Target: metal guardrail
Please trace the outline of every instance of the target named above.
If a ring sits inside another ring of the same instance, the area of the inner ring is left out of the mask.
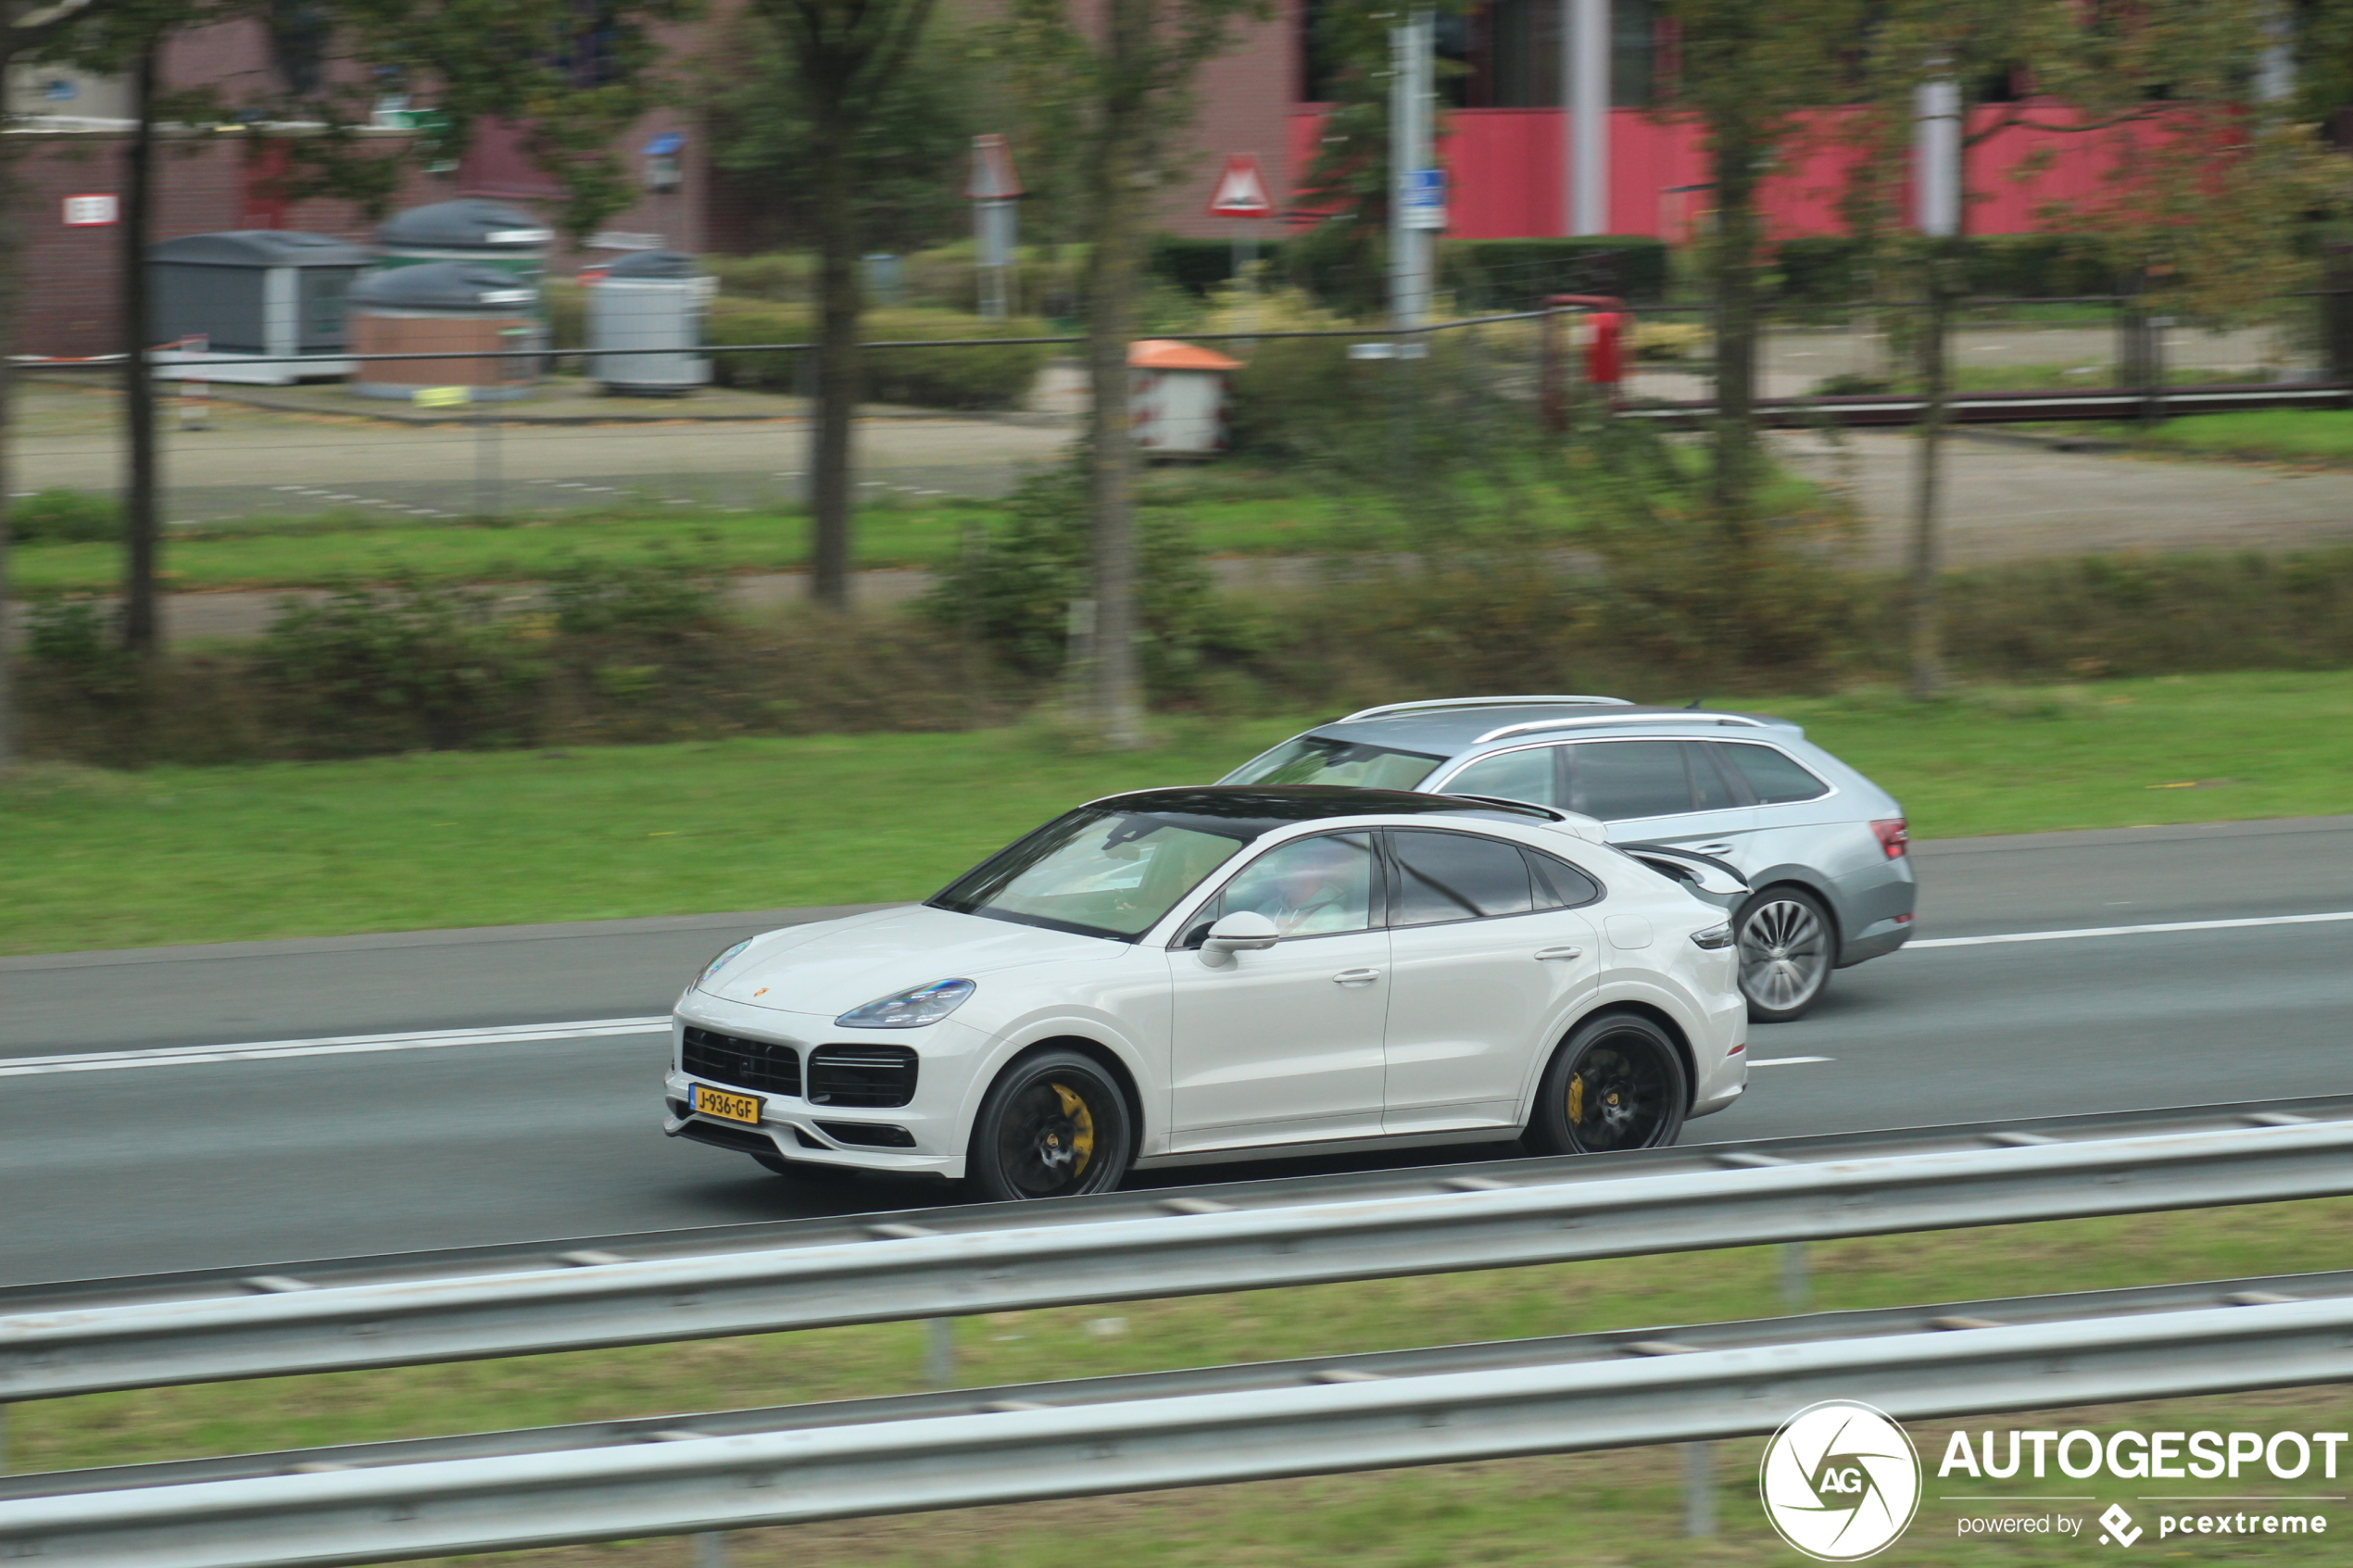
[[[2328,1196],[2353,1190],[2353,1100],[2334,1099],[2142,1114],[2107,1117],[2048,1123],[1881,1135],[1880,1153],[1854,1137],[1659,1151],[1660,1159],[1541,1160],[1361,1177],[1352,1197],[1284,1183],[1271,1207],[1249,1208],[1232,1189],[1115,1195],[1111,1203],[935,1210],[812,1226],[796,1245],[636,1261],[582,1251],[534,1272],[384,1280],[314,1288],[302,1277],[254,1277],[243,1297],[58,1303],[0,1317],[0,1399],[736,1335],[777,1330],[1761,1244]]]
[[[1189,1388],[1170,1374],[1156,1392],[1135,1378],[1110,1399],[1055,1403],[1086,1385],[1031,1385],[985,1410],[719,1433],[695,1429],[624,1434],[622,1442],[344,1469],[314,1457],[308,1472],[87,1490],[0,1501],[0,1553],[94,1568],[220,1568],[360,1562],[1359,1470],[1756,1435],[1819,1398],[1863,1398],[1903,1419],[2315,1384],[2353,1378],[2353,1297],[2334,1274],[2320,1299],[2283,1300],[2284,1290],[2224,1290],[2246,1304],[2164,1310],[2078,1298],[2082,1313],[2055,1322],[1997,1323],[2017,1302],[1979,1303],[1910,1331],[1862,1337],[1826,1319],[1831,1337],[1702,1346],[1694,1329],[1596,1348],[1594,1336],[1219,1372],[1210,1378],[1276,1374],[1271,1386]]]
[[[2338,408],[2353,406],[2353,383],[2283,383],[2179,385],[2145,389],[2088,389],[2059,392],[2008,392],[1954,395],[1946,404],[1946,420],[1955,424],[2017,423],[2063,421],[2132,421],[2139,419],[2277,408]],[[1920,421],[1929,405],[1920,395],[1875,395],[1758,398],[1754,406],[1758,423],[1773,428],[1906,426]],[[1680,426],[1699,424],[1716,415],[1713,399],[1632,403],[1618,410],[1619,416]]]

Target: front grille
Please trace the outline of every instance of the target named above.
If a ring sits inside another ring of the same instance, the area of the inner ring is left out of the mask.
[[[818,1047],[810,1054],[808,1099],[812,1103],[848,1107],[889,1108],[908,1105],[916,1088],[918,1065],[916,1052],[908,1047],[858,1044],[830,1044]]]
[[[728,1035],[690,1025],[683,1033],[680,1064],[686,1073],[733,1086],[775,1095],[798,1097],[802,1092],[799,1055],[793,1047]]]
[[[816,1124],[821,1130],[840,1143],[858,1146],[911,1148],[916,1146],[912,1133],[905,1128],[894,1125],[819,1121]]]
[[[749,1128],[728,1125],[703,1120],[690,1120],[680,1131],[679,1135],[686,1139],[740,1152],[772,1155],[777,1153],[772,1138]]]

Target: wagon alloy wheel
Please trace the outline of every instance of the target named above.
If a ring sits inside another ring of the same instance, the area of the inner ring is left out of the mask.
[[[1753,1021],[1785,1022],[1799,1018],[1818,1000],[1831,975],[1834,959],[1828,915],[1810,896],[1780,888],[1757,897],[1743,909],[1737,920],[1740,981]]]
[[[989,1197],[1009,1199],[1054,1198],[1111,1189],[1125,1173],[1132,1138],[1125,1098],[1098,1064],[1076,1052],[1055,1050],[1016,1064],[992,1089],[975,1123],[968,1160],[967,1176]]]
[[[1544,1153],[1599,1153],[1667,1146],[1677,1139],[1688,1108],[1689,1089],[1680,1053],[1662,1029],[1648,1019],[1630,1015],[1611,1015],[1588,1022],[1563,1045],[1547,1070],[1525,1141]]]

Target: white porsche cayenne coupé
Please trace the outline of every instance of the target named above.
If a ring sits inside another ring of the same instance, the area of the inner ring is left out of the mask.
[[[1521,1138],[1538,1152],[1606,1151],[1671,1144],[1686,1118],[1724,1109],[1745,1086],[1745,1010],[1725,909],[1701,896],[1745,893],[1721,868],[1640,859],[1607,846],[1601,823],[1541,806],[1336,786],[1197,786],[1118,795],[1076,809],[1013,844],[923,904],[783,929],[737,944],[713,960],[676,1003],[666,1132],[748,1154],[781,1174],[809,1164],[962,1178],[996,1199],[1107,1191],[1133,1168],[1266,1155]]]

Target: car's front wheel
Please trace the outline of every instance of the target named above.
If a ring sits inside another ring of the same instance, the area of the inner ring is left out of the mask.
[[[1611,1152],[1669,1146],[1678,1138],[1689,1106],[1689,1088],[1681,1057],[1667,1032],[1650,1019],[1632,1014],[1608,1014],[1582,1022],[1555,1053],[1544,1074],[1524,1141],[1540,1154]]]
[[[1065,1197],[1111,1190],[1124,1175],[1133,1155],[1134,1131],[1126,1098],[1106,1070],[1081,1052],[1057,1048],[1019,1060],[994,1083],[976,1118],[967,1156],[966,1178],[981,1196],[1001,1200]]]
[[[1835,959],[1831,922],[1826,909],[1812,895],[1788,887],[1773,887],[1754,896],[1743,905],[1733,921],[1739,957],[1740,982],[1753,1022],[1780,1022],[1799,1019],[1817,1002],[1829,983]]]

